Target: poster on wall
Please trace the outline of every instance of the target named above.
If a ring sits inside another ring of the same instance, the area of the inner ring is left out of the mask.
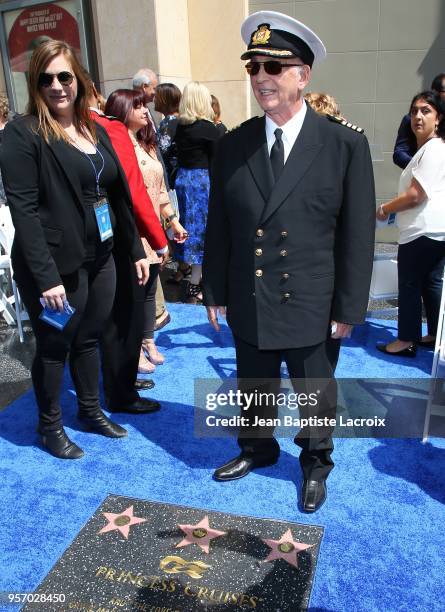
[[[64,40],[74,48],[77,55],[81,61],[81,49],[79,27],[77,16],[78,0],[62,0],[54,3],[43,3],[24,8],[3,13],[12,86],[14,91],[15,105],[16,111],[20,113],[24,112],[28,98],[27,89],[27,72],[30,58],[34,50],[40,43],[50,39]]]

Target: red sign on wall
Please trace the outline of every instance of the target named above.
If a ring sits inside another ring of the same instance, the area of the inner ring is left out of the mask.
[[[78,24],[75,18],[66,10],[56,3],[35,5],[20,12],[12,26],[8,38],[8,47],[11,71],[16,72],[27,72],[29,60],[35,48],[42,42],[50,39],[63,40],[72,46],[80,60],[80,41]]]

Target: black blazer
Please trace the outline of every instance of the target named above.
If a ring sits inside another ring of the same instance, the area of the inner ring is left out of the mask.
[[[79,268],[85,259],[86,247],[85,211],[82,202],[81,184],[70,170],[66,142],[53,140],[48,144],[32,130],[36,125],[36,118],[24,115],[7,124],[4,131],[4,139],[0,159],[6,192],[15,228],[15,235],[12,251],[12,260],[16,272],[27,272],[31,274],[41,292],[58,285],[62,284],[61,275],[70,274]],[[105,130],[100,126],[96,125],[98,139],[114,159],[119,171],[119,179],[108,192],[114,226],[115,249],[126,254],[134,261],[144,258],[145,254],[134,222],[131,199],[124,173]]]
[[[227,306],[228,323],[237,337],[262,349],[284,349],[315,345],[325,340],[331,318],[340,322],[354,324],[363,322],[367,306],[374,248],[375,200],[372,164],[366,136],[318,115],[308,107],[303,126],[278,181],[274,183],[267,147],[264,117],[251,119],[221,138],[213,166],[203,265],[204,300],[206,304]]]

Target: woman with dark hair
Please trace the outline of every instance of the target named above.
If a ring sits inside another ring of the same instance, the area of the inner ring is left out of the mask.
[[[411,160],[417,149],[416,138],[411,128],[411,119],[409,113],[403,117],[399,127],[393,153],[393,162],[403,170]],[[445,103],[445,73],[440,73],[434,77],[431,86],[431,90],[439,95],[443,103]]]
[[[44,446],[56,457],[70,459],[82,457],[83,451],[67,437],[62,424],[60,396],[65,361],[68,353],[72,378],[76,389],[79,421],[89,430],[109,437],[124,437],[128,432],[104,415],[100,407],[98,386],[99,372],[98,339],[111,313],[116,288],[116,275],[112,249],[128,260],[128,287],[147,282],[149,269],[133,218],[125,179],[106,133],[91,119],[88,106],[87,83],[82,69],[71,47],[62,41],[50,40],[36,48],[29,64],[29,98],[27,114],[6,125],[1,159],[4,181],[15,229],[12,257],[16,279],[31,321],[36,340],[36,353],[32,368],[32,378],[39,411],[39,432]],[[56,313],[64,313],[65,323],[56,328],[47,322],[59,318]]]
[[[170,223],[177,241],[184,241],[187,237],[187,233],[179,222],[170,202],[164,180],[163,169],[156,155],[156,135],[147,114],[145,103],[145,96],[143,92],[135,90],[120,89],[112,93],[108,98],[105,109],[105,114],[114,116],[125,124],[135,148],[135,152],[147,191],[157,215],[166,220]],[[139,372],[144,373],[152,373],[157,365],[161,365],[164,361],[164,357],[158,350],[154,341],[155,313],[155,297],[161,259],[151,247],[146,239],[142,238],[145,251],[150,263],[150,277],[146,286],[143,335],[142,346],[140,351]]]
[[[170,187],[173,188],[174,184],[175,174],[177,167],[177,152],[176,145],[174,141],[178,122],[179,106],[181,98],[181,92],[177,86],[172,83],[162,83],[157,86],[155,96],[154,105],[156,111],[164,115],[159,125],[158,132],[158,143],[166,169]]]
[[[392,213],[397,213],[397,224],[400,231],[398,257],[399,310],[398,339],[388,344],[380,344],[376,347],[386,354],[410,357],[416,356],[416,344],[428,347],[434,346],[437,328],[442,286],[442,277],[445,260],[445,123],[443,103],[436,92],[426,91],[414,96],[410,108],[411,128],[416,137],[417,151],[401,175],[398,196],[390,201],[380,205],[377,211],[377,219],[384,220]],[[425,308],[428,326],[428,335],[422,338],[422,298]]]

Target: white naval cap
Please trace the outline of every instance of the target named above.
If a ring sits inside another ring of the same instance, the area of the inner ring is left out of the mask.
[[[318,36],[308,27],[296,19],[275,11],[259,11],[246,18],[241,27],[241,35],[248,48],[241,56],[241,60],[247,59],[254,55],[263,55],[280,58],[287,57],[300,57],[304,63],[310,66],[315,62],[323,60],[326,56],[326,48]]]

